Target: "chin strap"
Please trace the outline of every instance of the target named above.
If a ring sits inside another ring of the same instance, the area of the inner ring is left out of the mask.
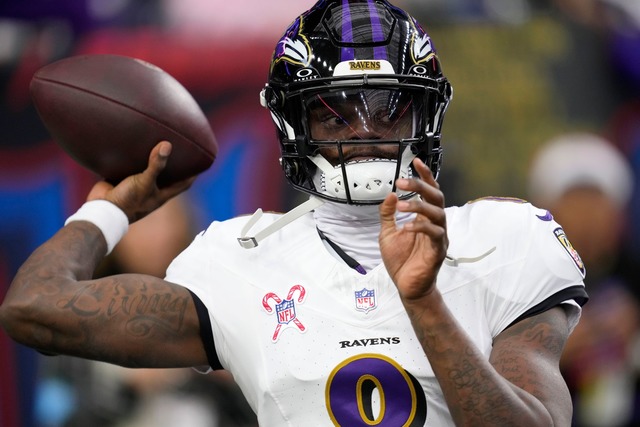
[[[282,228],[300,217],[322,205],[324,200],[314,197],[310,197],[307,201],[299,205],[285,214],[269,225],[252,236],[247,236],[252,227],[256,224],[261,217],[263,213],[262,209],[258,208],[245,225],[241,231],[241,236],[237,239],[242,248],[249,249],[257,247],[258,243],[276,231]]]

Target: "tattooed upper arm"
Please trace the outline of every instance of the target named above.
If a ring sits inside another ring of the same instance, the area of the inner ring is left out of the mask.
[[[201,365],[206,364],[206,358],[199,334],[199,323],[190,293],[184,288],[151,276],[133,275],[120,275],[98,280],[79,282],[56,295],[43,296],[41,318],[32,322],[34,347],[69,355],[104,361],[130,367],[176,367]]]
[[[190,293],[184,288],[151,276],[137,275],[119,275],[79,285],[73,294],[59,296],[55,309],[60,310],[60,317],[68,317],[69,321],[56,338],[62,342],[53,343],[54,347],[78,348],[81,353],[76,355],[113,362],[124,366],[149,367],[168,367],[202,365],[206,363],[199,332],[199,323]],[[67,330],[75,331],[76,335],[60,334]]]
[[[523,320],[511,326],[496,337],[490,360],[497,371],[519,389],[532,395],[542,402],[549,412],[557,425],[570,425],[572,410],[570,398],[566,384],[559,371],[559,361],[569,334],[567,317],[562,307],[556,307],[543,313]]]

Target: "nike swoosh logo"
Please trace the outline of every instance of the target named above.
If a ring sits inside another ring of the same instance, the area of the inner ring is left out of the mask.
[[[545,214],[546,215],[536,215],[540,220],[545,221],[552,221],[553,219],[553,215],[547,210]]]

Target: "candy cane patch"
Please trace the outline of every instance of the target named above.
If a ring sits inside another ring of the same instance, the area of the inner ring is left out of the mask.
[[[271,292],[266,294],[263,298],[262,303],[263,307],[268,314],[274,314],[274,307],[277,320],[276,328],[272,336],[272,342],[277,342],[282,331],[288,327],[296,327],[302,333],[307,330],[297,317],[296,308],[296,302],[300,304],[304,302],[306,291],[304,287],[300,285],[294,285],[289,291],[286,298],[283,300],[276,294]],[[297,301],[294,301],[294,295],[298,293]],[[272,300],[275,304],[273,309],[270,304]]]

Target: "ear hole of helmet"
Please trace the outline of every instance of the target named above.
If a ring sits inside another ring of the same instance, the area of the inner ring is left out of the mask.
[[[276,111],[282,109],[284,105],[285,96],[282,90],[276,89],[268,85],[266,85],[261,92],[261,105],[271,110],[272,111]]]
[[[299,173],[299,164],[298,160],[294,159],[285,159],[287,160],[283,160],[283,168],[286,176],[290,176],[293,177],[297,176]]]

